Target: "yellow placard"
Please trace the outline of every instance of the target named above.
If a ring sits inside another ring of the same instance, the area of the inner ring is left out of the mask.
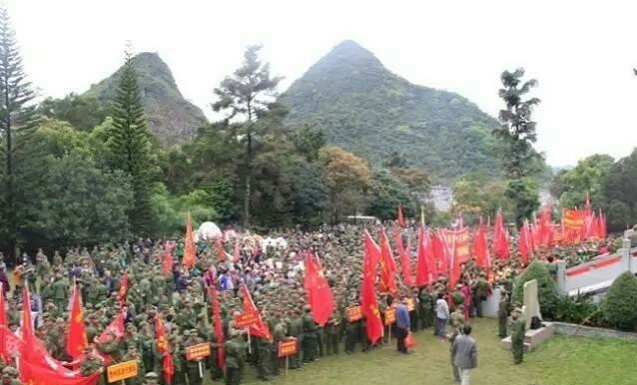
[[[210,356],[211,354],[210,343],[204,343],[200,344],[194,345],[185,348],[187,360],[191,361],[192,360],[198,360]]]
[[[138,364],[137,360],[131,360],[118,364],[112,365],[107,367],[107,374],[108,382],[111,383],[123,380],[134,377],[138,375]]]
[[[385,325],[390,325],[396,322],[396,308],[394,307],[390,308],[385,312]]]
[[[407,307],[409,312],[414,311],[415,311],[416,307],[415,306],[415,302],[413,298],[408,298],[407,301]]]
[[[354,306],[356,307],[351,307],[346,309],[346,317],[349,322],[354,322],[364,318],[361,307],[359,306]]]

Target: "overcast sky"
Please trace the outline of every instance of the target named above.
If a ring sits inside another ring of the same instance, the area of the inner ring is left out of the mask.
[[[374,53],[388,69],[414,83],[457,92],[475,102],[487,113],[496,116],[502,104],[497,95],[501,71],[521,66],[540,83],[535,95],[543,100],[535,115],[538,125],[538,149],[546,153],[548,162],[553,165],[569,165],[592,153],[608,153],[616,157],[626,156],[637,143],[637,79],[631,71],[637,64],[637,2],[626,0],[585,1],[445,0],[316,0],[241,0],[225,1],[201,0],[4,0],[8,4],[28,74],[42,96],[60,97],[70,92],[83,92],[92,84],[109,75],[121,64],[126,40],[132,41],[135,51],[157,51],[170,67],[183,94],[209,114],[213,88],[240,63],[243,50],[247,44],[263,43],[265,60],[270,60],[274,74],[286,76],[282,91],[341,40],[353,39]]]

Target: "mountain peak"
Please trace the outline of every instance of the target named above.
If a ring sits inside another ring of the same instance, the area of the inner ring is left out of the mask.
[[[347,66],[384,68],[381,63],[372,52],[368,50],[353,40],[345,40],[337,45],[314,66],[320,68],[327,66],[342,65]]]
[[[469,172],[497,173],[500,167],[493,155],[491,131],[497,124],[495,120],[484,113],[474,104],[457,94],[413,84],[386,69],[375,55],[354,41],[346,40],[339,44],[317,62],[282,95],[280,101],[291,109],[284,122],[290,127],[311,126],[325,130],[329,142],[366,157],[376,164],[381,164],[397,151],[401,152],[411,164],[425,168],[443,179],[450,179]]]
[[[201,109],[183,98],[169,67],[156,52],[142,52],[135,55],[132,60],[136,70],[140,92],[148,125],[152,133],[158,137],[164,144],[173,144],[193,137],[197,128],[206,123],[207,121]],[[114,99],[119,81],[122,68],[121,67],[114,74],[92,86],[85,94],[97,97],[100,101],[108,103]]]

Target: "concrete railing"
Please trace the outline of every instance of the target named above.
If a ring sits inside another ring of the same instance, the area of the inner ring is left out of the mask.
[[[626,233],[622,247],[616,254],[599,256],[590,261],[580,265],[567,269],[564,261],[558,262],[557,283],[558,289],[561,294],[575,295],[578,293],[592,293],[604,290],[611,285],[614,280],[625,271],[637,272],[637,248],[631,249],[631,243],[630,238],[632,231]]]

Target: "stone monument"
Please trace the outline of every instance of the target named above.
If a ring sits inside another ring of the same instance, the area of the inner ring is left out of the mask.
[[[526,330],[530,329],[531,322],[533,317],[537,316],[540,320],[542,319],[540,309],[538,298],[538,284],[537,280],[532,280],[525,283],[523,289],[523,306],[522,310],[526,321]]]

